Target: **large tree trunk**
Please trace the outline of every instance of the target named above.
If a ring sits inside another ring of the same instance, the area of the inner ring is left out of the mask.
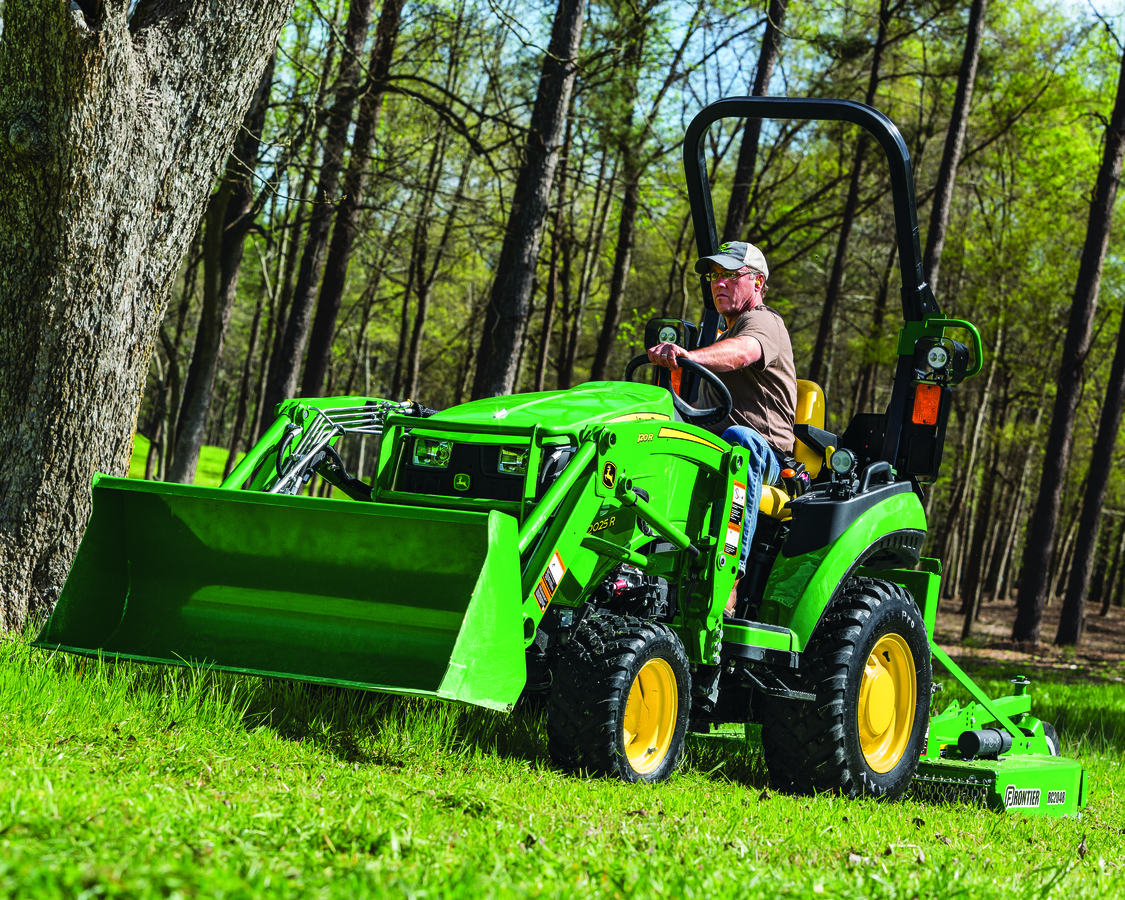
[[[761,129],[761,119],[751,118],[746,122],[733,181],[722,238],[724,242],[741,240],[746,226]],[[751,96],[765,96],[780,52],[781,39],[788,0],[770,0],[765,31],[763,37]]]
[[[973,0],[952,111],[932,202],[931,216],[923,258],[923,271],[936,294],[941,255],[943,251],[954,187],[966,129],[979,56],[987,0]]]
[[[1061,361],[1056,383],[1056,395],[1035,511],[1030,521],[1020,585],[1018,610],[1013,629],[1013,640],[1038,644],[1061,499],[1061,492],[1067,469],[1075,415],[1082,382],[1083,366],[1090,344],[1092,327],[1125,149],[1125,58],[1123,54],[1112,118],[1106,130],[1104,155],[1097,177]]]
[[[335,86],[335,100],[328,113],[321,168],[293,297],[279,351],[271,363],[264,406],[268,411],[296,393],[311,318],[324,263],[330,228],[338,199],[339,176],[342,168],[362,64],[360,60],[373,10],[374,0],[351,0],[341,55],[340,71]]]
[[[577,71],[577,56],[583,29],[585,0],[559,0],[550,43],[545,55],[523,159],[512,200],[511,209],[482,330],[472,395],[473,399],[511,393],[517,373],[518,352],[526,326],[527,313],[536,273],[540,242],[561,145],[569,102]]]
[[[141,2],[130,19],[128,0],[85,3],[87,12],[58,0],[8,0],[0,51],[0,206],[0,403],[11,426],[0,431],[0,610],[3,628],[15,629],[54,604],[90,512],[90,479],[96,471],[124,474],[130,458],[131,437],[153,347],[176,272],[292,3],[238,0],[212,5],[180,0]]]
[[[210,409],[216,373],[236,295],[246,237],[255,219],[251,211],[255,198],[253,180],[273,77],[273,62],[271,58],[255,93],[228,161],[225,177],[207,205],[204,245],[204,295],[198,330],[174,437],[174,450],[168,478],[172,482],[189,484],[193,482]]]
[[[851,232],[857,212],[863,165],[869,142],[866,131],[857,140],[834,260],[809,368],[808,380],[821,383],[827,377],[827,356],[843,282]],[[874,105],[878,85],[882,56],[886,43],[891,14],[888,0],[881,0],[877,34],[874,46],[865,101],[866,105]]]
[[[359,214],[365,199],[366,186],[391,63],[399,28],[404,0],[384,0],[373,45],[367,65],[368,79],[359,107],[348,167],[343,180],[343,196],[337,210],[307,352],[301,392],[306,397],[320,394],[331,353],[336,321],[340,308],[349,264],[358,226]]]
[[[1075,552],[1055,643],[1061,645],[1078,644],[1084,631],[1086,597],[1093,561],[1099,523],[1102,513],[1110,472],[1115,463],[1115,448],[1122,417],[1122,408],[1125,401],[1125,315],[1123,315],[1096,438],[1094,443],[1078,529]]]

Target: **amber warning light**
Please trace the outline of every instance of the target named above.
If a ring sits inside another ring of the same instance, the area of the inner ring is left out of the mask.
[[[913,409],[912,420],[914,424],[933,426],[937,424],[941,398],[941,386],[934,384],[923,383],[916,386]]]

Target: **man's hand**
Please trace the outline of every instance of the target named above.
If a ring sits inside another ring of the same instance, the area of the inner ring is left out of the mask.
[[[648,350],[647,354],[651,363],[672,370],[680,369],[678,361],[679,357],[691,358],[692,353],[672,342],[663,342]]]

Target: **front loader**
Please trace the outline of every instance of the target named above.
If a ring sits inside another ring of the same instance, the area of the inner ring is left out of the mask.
[[[885,413],[855,415],[841,436],[825,431],[823,389],[800,381],[793,468],[783,487],[763,486],[759,509],[747,509],[746,454],[706,429],[727,416],[731,401],[718,378],[688,362],[679,377],[638,384],[630,379],[648,357],[632,360],[624,381],[476,401],[443,411],[372,398],[291,399],[280,405],[276,422],[219,489],[94,477],[92,517],[61,596],[35,644],[78,653],[186,665],[451,700],[509,711],[520,697],[545,700],[550,754],[557,766],[638,781],[660,781],[674,771],[688,733],[758,722],[771,781],[784,790],[954,800],[1047,815],[1076,814],[1085,803],[1085,776],[1079,763],[1061,758],[1055,730],[1032,715],[1028,681],[1017,679],[1009,696],[989,699],[933,641],[942,565],[920,555],[927,530],[921,489],[939,470],[953,387],[981,369],[981,341],[971,323],[943,318],[922,271],[908,151],[893,123],[872,108],[846,101],[733,98],[706,107],[688,127],[684,159],[699,254],[712,255],[718,246],[703,150],[706,128],[722,117],[845,120],[866,128],[886,152],[891,174],[905,318],[890,403]],[[691,349],[715,341],[720,323],[704,280],[701,325],[665,318],[648,323],[646,345],[669,340]],[[723,617],[738,565],[741,534],[751,515],[757,525],[734,619]],[[935,713],[934,659],[974,698]],[[364,439],[379,440],[375,475],[369,484],[347,471],[353,445]],[[707,379],[723,399],[716,409],[698,409],[686,402]],[[315,473],[334,485],[341,500],[301,494]]]

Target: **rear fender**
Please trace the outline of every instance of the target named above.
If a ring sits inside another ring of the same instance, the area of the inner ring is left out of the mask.
[[[910,492],[891,496],[861,515],[830,544],[810,552],[787,557],[784,548],[775,561],[764,592],[765,599],[759,614],[760,621],[789,628],[794,633],[794,650],[804,650],[824,612],[846,580],[866,562],[901,541],[904,533],[926,532],[925,513],[915,494]]]

